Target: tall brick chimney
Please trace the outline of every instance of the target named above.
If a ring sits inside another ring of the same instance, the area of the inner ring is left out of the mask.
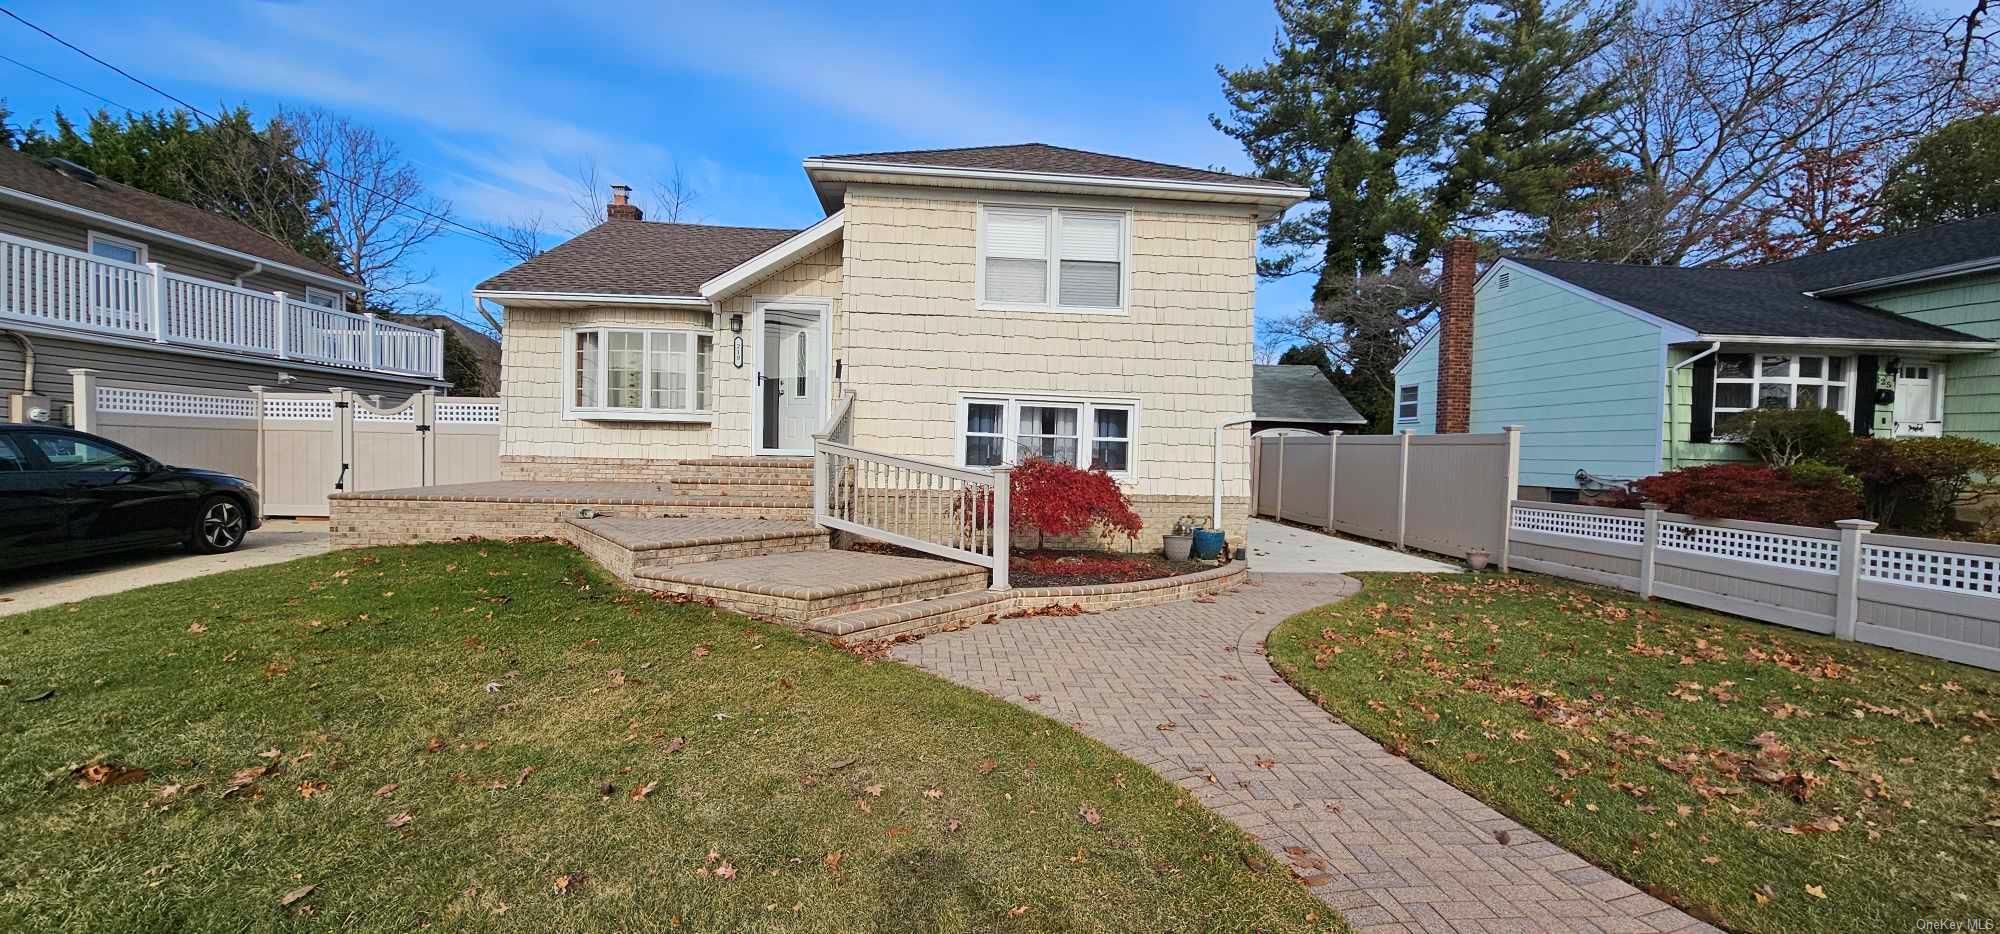
[[[1436,432],[1441,433],[1464,433],[1469,431],[1472,352],[1474,317],[1474,286],[1477,276],[1477,244],[1470,239],[1456,238],[1445,244],[1440,307],[1436,404]]]
[[[630,201],[631,187],[624,185],[611,185],[612,194],[610,203],[606,207],[607,220],[629,220],[636,221],[643,220],[643,211]]]

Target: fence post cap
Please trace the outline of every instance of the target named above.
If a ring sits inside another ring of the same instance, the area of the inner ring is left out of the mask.
[[[265,387],[261,385],[251,385],[246,388],[251,392],[260,394],[265,391]]]
[[[1344,431],[1337,429],[1330,431],[1329,437],[1338,437],[1344,435]]]
[[[1839,528],[1846,530],[1870,531],[1878,527],[1878,523],[1863,519],[1847,519],[1838,521],[1834,524]]]
[[[1641,509],[1648,511],[1665,511],[1667,507],[1662,504],[1650,501],[1641,502]]]
[[[102,372],[96,368],[80,367],[78,368],[70,368],[66,371],[72,375],[90,375]]]
[[[1502,427],[1502,432],[1519,432],[1523,430],[1524,426],[1516,424],[1518,425],[1507,425]]]
[[[991,467],[989,470],[996,475],[1002,475],[1010,473],[1014,469],[1013,465],[1002,464]]]

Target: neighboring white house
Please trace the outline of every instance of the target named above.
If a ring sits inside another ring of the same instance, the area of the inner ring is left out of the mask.
[[[1124,485],[1150,529],[1210,511],[1220,464],[1225,527],[1241,531],[1247,507],[1247,432],[1251,409],[1257,230],[1304,197],[1304,190],[1259,179],[1036,144],[813,157],[803,163],[827,217],[803,230],[649,223],[617,188],[605,223],[480,285],[475,295],[505,305],[503,472],[512,479],[668,479],[679,462],[700,458],[805,455],[849,395],[854,399],[844,437],[856,447],[945,465],[982,468],[1036,454],[1107,469]]]

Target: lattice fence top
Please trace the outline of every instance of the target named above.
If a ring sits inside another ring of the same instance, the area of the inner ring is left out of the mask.
[[[333,418],[335,411],[333,399],[276,399],[266,398],[264,414],[268,419],[295,419],[304,420]]]
[[[441,423],[457,423],[498,424],[501,420],[502,409],[500,402],[453,402],[441,400],[435,404],[434,413],[435,421]]]
[[[1839,566],[1839,540],[1781,534],[1768,532],[1674,522],[1661,522],[1659,548],[1827,573],[1837,573]]]
[[[108,413],[205,418],[255,418],[254,399],[246,398],[99,386],[97,392],[97,408],[102,413]]]
[[[386,413],[375,410],[365,405],[358,404],[354,407],[355,421],[384,422],[414,422],[416,418],[416,409],[414,405],[394,413]]]
[[[2000,558],[1983,555],[1948,552],[1911,547],[1869,543],[1863,539],[1860,575],[1865,578],[1957,593],[1993,595],[2000,594]]]
[[[1598,513],[1539,508],[1516,505],[1512,511],[1512,526],[1515,530],[1568,535],[1593,539],[1643,544],[1645,536],[1645,521],[1639,518]]]

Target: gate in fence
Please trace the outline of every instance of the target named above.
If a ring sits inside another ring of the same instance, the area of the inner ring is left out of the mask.
[[[1274,436],[1254,439],[1252,455],[1254,514],[1458,557],[1483,548],[1500,567],[1506,567],[1508,507],[1518,487],[1520,429],[1512,426],[1494,434],[1386,435]]]
[[[95,372],[74,370],[75,427],[124,443],[168,464],[224,471],[257,483],[268,515],[327,517],[328,494],[337,490],[360,491],[498,480],[498,446],[501,410],[499,399],[439,397],[430,392],[418,393],[399,406],[382,410],[349,389],[307,393],[184,391],[168,386],[100,380]]]

